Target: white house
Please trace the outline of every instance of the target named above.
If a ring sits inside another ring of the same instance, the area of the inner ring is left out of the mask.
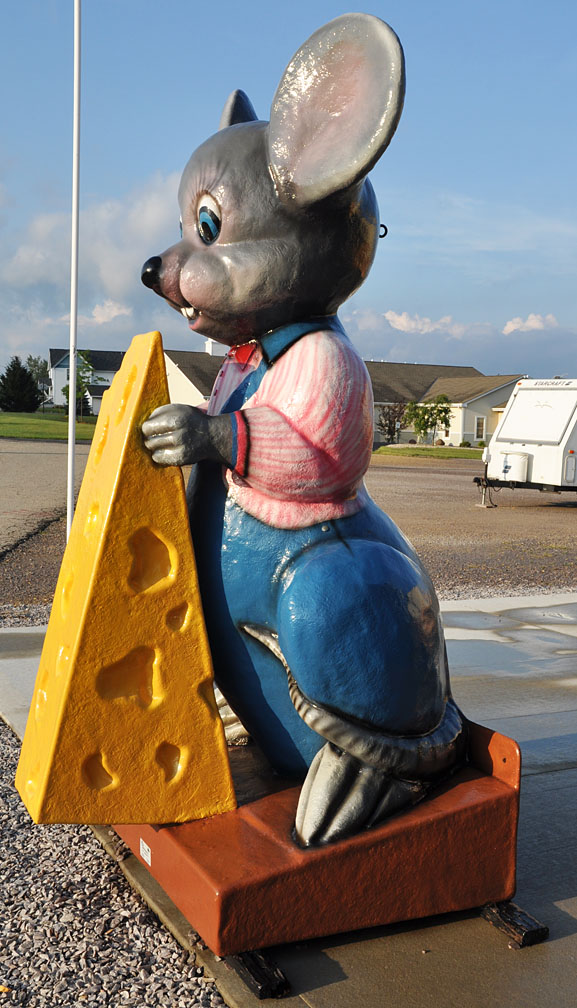
[[[87,390],[91,401],[92,413],[97,414],[100,408],[103,393],[110,385],[122,362],[124,352],[120,351],[100,350],[79,350],[78,352],[90,366],[91,372],[91,382]],[[69,350],[50,348],[48,361],[50,386],[49,394],[52,398],[54,405],[67,405],[67,400],[62,391],[65,386],[69,384],[70,376],[70,361]]]
[[[171,401],[197,405],[209,398],[212,387],[222,364],[225,349],[211,340],[206,340],[206,351],[165,351],[165,363]],[[105,350],[78,350],[90,366],[92,379],[87,389],[93,415],[98,415],[101,406],[103,394],[110,385],[122,362],[124,352]],[[49,393],[55,405],[66,405],[67,401],[62,390],[69,382],[69,350],[50,348],[49,353],[49,374],[50,386]]]
[[[166,350],[164,354],[171,402],[178,402],[193,405],[198,405],[209,398],[213,386],[219,371],[223,363],[223,359],[226,348],[220,345],[220,353],[214,353],[214,344],[212,340],[207,340],[207,351],[178,351]]]

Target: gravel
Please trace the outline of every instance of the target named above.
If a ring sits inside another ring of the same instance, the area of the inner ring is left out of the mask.
[[[51,606],[50,604],[22,604],[18,605],[2,604],[0,607],[0,627],[35,626],[40,626],[48,624]]]
[[[0,758],[2,766],[0,785],[0,825],[2,856],[0,866],[0,1004],[45,1008],[62,1005],[161,1006],[165,1008],[217,1008],[225,1005],[213,982],[203,977],[203,970],[195,965],[194,954],[183,950],[129,886],[117,865],[105,852],[87,826],[34,826],[13,785],[20,744],[9,728],[0,720]]]
[[[46,1007],[64,1005],[161,1006],[168,1008],[207,1008],[225,1005],[212,982],[204,978],[191,955],[183,950],[129,886],[118,866],[105,852],[88,827],[33,825],[13,786],[20,743],[0,719],[0,814],[1,826],[0,893],[0,1004]],[[442,599],[534,594],[577,590],[577,564],[573,545],[577,502],[521,494],[505,497],[497,511],[478,511],[470,473],[464,464],[444,471],[400,462],[398,471],[390,464],[371,467],[367,480],[372,496],[402,528],[420,552]],[[0,626],[46,625],[65,544],[65,521],[54,516],[16,545],[3,549],[0,566]]]

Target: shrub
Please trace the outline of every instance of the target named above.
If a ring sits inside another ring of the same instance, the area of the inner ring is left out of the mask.
[[[460,442],[459,447],[471,448],[471,442],[467,440],[464,440]]]
[[[480,448],[484,448],[486,447],[486,443],[484,440],[480,440],[479,442],[478,440],[478,447]]]

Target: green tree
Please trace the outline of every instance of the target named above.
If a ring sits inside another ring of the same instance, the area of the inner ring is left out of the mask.
[[[398,439],[399,431],[406,426],[405,418],[405,414],[407,403],[399,401],[385,404],[380,406],[376,424],[377,430],[385,436],[385,440],[387,444],[395,443]]]
[[[407,406],[405,413],[406,424],[412,426],[419,440],[422,438],[426,440],[432,430],[432,440],[435,440],[436,432],[439,427],[450,427],[451,413],[450,401],[446,395],[440,394],[435,397],[431,403],[422,403],[410,402]]]
[[[28,355],[26,362],[26,366],[31,373],[37,385],[41,392],[47,391],[49,384],[49,374],[48,361],[39,356]]]
[[[90,401],[88,395],[88,387],[92,384],[102,380],[94,375],[90,359],[90,355],[88,351],[79,351],[77,358],[76,383],[76,414],[81,416],[90,414]],[[70,388],[68,384],[61,388],[69,408]]]
[[[42,396],[30,371],[22,363],[18,356],[13,356],[7,366],[5,371],[0,377],[0,409],[9,412],[35,412],[42,401]]]

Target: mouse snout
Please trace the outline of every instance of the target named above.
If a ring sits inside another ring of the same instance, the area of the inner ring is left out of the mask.
[[[141,279],[143,284],[157,293],[161,293],[160,286],[160,271],[162,264],[162,260],[160,256],[153,256],[144,263],[141,273]]]

